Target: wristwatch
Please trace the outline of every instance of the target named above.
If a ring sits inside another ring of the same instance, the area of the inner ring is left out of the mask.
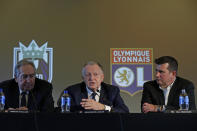
[[[107,108],[105,104],[104,106],[104,110],[108,109]]]
[[[156,110],[157,112],[161,112],[165,111],[165,105],[156,105]]]
[[[113,107],[107,106],[109,105],[104,105],[104,109],[105,111],[109,111],[110,112],[112,108]]]
[[[158,105],[156,105],[156,110],[157,112],[161,112],[162,110],[162,106]]]

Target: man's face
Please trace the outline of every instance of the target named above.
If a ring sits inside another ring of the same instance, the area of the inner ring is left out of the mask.
[[[83,77],[84,82],[85,82],[89,89],[94,90],[92,91],[96,91],[99,87],[100,86],[102,81],[103,81],[104,77],[104,75],[101,69],[98,65],[94,64],[95,65],[89,65],[85,66],[85,73]]]
[[[157,83],[161,86],[159,87],[166,88],[175,80],[176,75],[176,71],[169,71],[168,68],[169,64],[167,63],[163,63],[165,64],[156,65],[156,79]]]
[[[34,68],[30,65],[24,65],[19,68],[19,73],[17,77],[16,76],[15,80],[18,84],[19,88],[24,91],[29,91],[34,88],[35,80],[35,73]]]

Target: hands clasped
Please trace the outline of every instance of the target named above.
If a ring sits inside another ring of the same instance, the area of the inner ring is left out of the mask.
[[[82,99],[82,102],[80,103],[81,105],[84,109],[95,110],[104,110],[105,108],[106,107],[102,104],[93,100],[94,99]]]
[[[147,103],[144,103],[142,107],[144,113],[152,112],[156,112],[156,105],[151,104]]]

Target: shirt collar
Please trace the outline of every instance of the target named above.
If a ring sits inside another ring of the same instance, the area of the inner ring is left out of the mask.
[[[19,87],[19,93],[21,94],[25,91],[22,91]],[[27,96],[29,93],[29,91],[26,91]]]
[[[88,93],[88,97],[89,96],[93,93],[93,91],[89,89],[87,85],[86,84],[86,89]],[[100,95],[101,86],[99,86],[98,90],[95,92],[99,97]]]

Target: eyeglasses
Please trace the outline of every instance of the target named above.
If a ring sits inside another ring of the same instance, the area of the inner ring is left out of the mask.
[[[32,79],[35,78],[35,74],[22,74],[21,73],[20,78],[24,80],[28,78]]]

